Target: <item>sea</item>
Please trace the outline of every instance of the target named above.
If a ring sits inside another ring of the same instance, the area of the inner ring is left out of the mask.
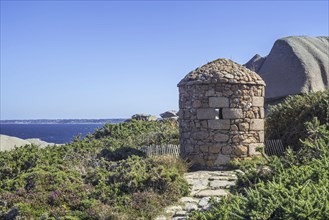
[[[114,124],[123,122],[126,119],[106,119],[102,120],[98,119],[92,120],[93,119],[84,120],[78,119],[80,120],[0,120],[0,134],[17,137],[23,139],[37,138],[50,143],[61,144],[68,143],[72,141],[77,136],[84,137],[88,134],[94,132],[95,130],[103,127],[105,123],[109,123]]]

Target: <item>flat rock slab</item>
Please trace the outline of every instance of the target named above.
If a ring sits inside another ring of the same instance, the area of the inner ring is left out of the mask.
[[[228,193],[223,189],[218,189],[214,190],[203,190],[195,194],[196,197],[209,197],[213,196],[215,197],[226,196]]]
[[[188,182],[188,184],[192,186],[192,190],[202,189],[206,188],[208,183],[208,179],[190,179],[186,182]]]
[[[212,176],[207,179],[209,180],[211,181],[212,180],[228,180],[231,178],[227,176]]]
[[[194,197],[182,197],[179,201],[183,203],[199,203],[199,199],[198,199]]]
[[[214,180],[210,182],[210,188],[213,189],[228,188],[231,186],[235,185],[235,182],[223,180]]]
[[[198,204],[199,206],[203,207],[207,205],[208,205],[209,201],[211,197],[204,197],[202,198],[201,198]]]
[[[207,177],[212,176],[206,171],[197,171],[193,172],[185,173],[184,176],[187,180],[190,179],[194,179],[209,178]]]
[[[170,214],[174,214],[178,211],[180,211],[184,209],[182,207],[177,205],[178,206],[172,206],[166,207],[165,212],[165,213]]]

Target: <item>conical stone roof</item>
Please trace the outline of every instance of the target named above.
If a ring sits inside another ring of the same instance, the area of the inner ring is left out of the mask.
[[[244,84],[250,84],[265,85],[265,84],[261,77],[256,73],[239,64],[238,64],[231,60],[227,59],[221,58],[208,63],[194,70],[189,73],[179,82],[178,86],[198,84],[221,83]]]

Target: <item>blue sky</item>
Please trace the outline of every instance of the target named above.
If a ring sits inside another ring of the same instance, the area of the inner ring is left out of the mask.
[[[147,113],[156,115],[170,109],[178,109],[178,94],[177,83],[190,71],[208,62],[221,57],[228,58],[242,64],[246,62],[257,53],[264,56],[268,54],[276,39],[294,35],[328,36],[328,1],[159,1],[5,1],[1,0],[1,119],[110,118],[127,118],[136,113]]]

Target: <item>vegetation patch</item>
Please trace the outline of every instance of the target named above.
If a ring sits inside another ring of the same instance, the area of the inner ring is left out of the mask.
[[[303,144],[299,141],[304,139],[308,136],[306,127],[305,126],[305,122],[312,120],[315,116],[319,120],[321,124],[329,123],[329,90],[327,90],[322,92],[321,91],[304,95],[300,95],[290,96],[286,98],[283,102],[277,105],[273,106],[269,109],[269,113],[266,119],[265,126],[265,134],[267,139],[281,139],[285,146],[291,146],[294,150],[298,150]]]
[[[150,122],[132,120],[131,122],[111,125],[106,125],[81,141],[78,137],[74,142],[62,146],[48,147],[41,149],[35,146],[24,146],[8,152],[0,152],[0,219],[10,216],[18,216],[28,219],[36,218],[47,219],[131,219],[135,218],[150,219],[154,217],[167,205],[188,194],[189,188],[183,177],[186,167],[184,162],[169,156],[147,158],[144,153],[136,149],[140,145],[171,143],[178,141],[178,130],[177,123],[172,121]]]

